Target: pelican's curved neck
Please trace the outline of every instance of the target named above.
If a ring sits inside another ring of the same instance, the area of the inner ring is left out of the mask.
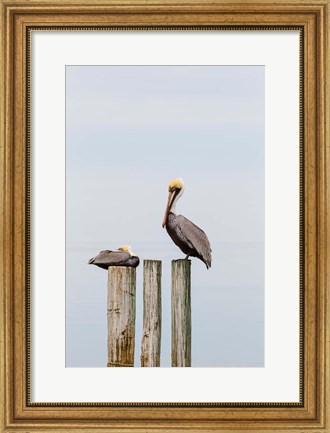
[[[183,193],[183,188],[180,192],[175,198],[171,206],[170,211],[171,212],[176,215],[177,215],[176,206],[177,203],[179,198],[180,198]]]

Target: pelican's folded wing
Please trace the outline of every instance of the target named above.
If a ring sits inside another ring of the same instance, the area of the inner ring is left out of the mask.
[[[106,269],[110,266],[124,266],[131,257],[132,256],[128,253],[123,251],[115,250],[117,251],[105,250],[99,253],[96,257],[92,258],[89,262],[89,264],[93,264],[103,268]]]
[[[182,235],[195,249],[201,257],[207,266],[207,267],[211,267],[212,256],[211,253],[212,252],[209,240],[207,236],[204,231],[197,226],[192,222],[182,215],[177,215],[178,223],[178,227],[180,228]]]

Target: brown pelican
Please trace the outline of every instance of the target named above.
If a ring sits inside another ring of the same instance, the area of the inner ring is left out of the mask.
[[[167,205],[162,225],[163,229],[166,225],[166,229],[169,235],[177,246],[186,254],[186,258],[187,260],[190,256],[198,258],[204,262],[207,268],[211,267],[211,250],[210,243],[207,236],[203,230],[202,230],[193,223],[183,216],[176,214],[176,204],[179,198],[184,193],[184,183],[182,178],[176,178],[170,182],[168,189],[169,192]]]
[[[105,250],[101,251],[98,255],[93,258],[89,260],[88,264],[93,264],[103,269],[107,270],[109,266],[114,266],[137,267],[140,261],[138,256],[131,251],[131,246],[123,246],[115,250]]]

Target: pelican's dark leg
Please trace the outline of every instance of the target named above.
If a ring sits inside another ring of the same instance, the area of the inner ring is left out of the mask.
[[[185,260],[188,260],[189,259],[189,255],[186,255]]]

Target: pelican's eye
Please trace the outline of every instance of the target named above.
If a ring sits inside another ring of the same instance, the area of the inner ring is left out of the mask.
[[[179,191],[182,189],[177,187],[173,186],[175,187],[170,188],[170,190],[168,191],[173,192]]]

